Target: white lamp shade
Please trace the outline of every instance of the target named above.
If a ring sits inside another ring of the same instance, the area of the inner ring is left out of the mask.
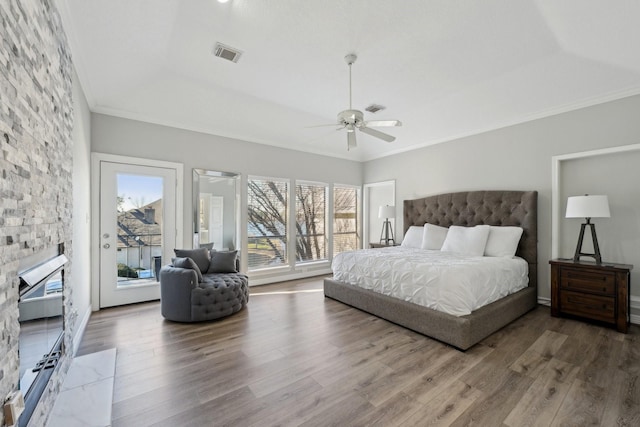
[[[387,205],[383,206],[379,206],[379,218],[394,218],[395,216],[395,206],[392,206]]]
[[[576,196],[568,197],[566,213],[565,218],[606,218],[610,217],[610,212],[608,200],[608,196],[604,195],[587,195],[583,196]]]

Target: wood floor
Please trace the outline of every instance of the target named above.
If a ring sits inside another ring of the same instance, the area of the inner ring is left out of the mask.
[[[273,426],[277,425],[410,426],[450,425],[455,426],[640,426],[640,327],[633,325],[627,335],[612,330],[575,321],[550,317],[548,307],[541,306],[464,353],[448,346],[324,297],[320,278],[252,288],[248,308],[227,319],[199,324],[180,324],[163,320],[156,302],[104,310],[93,314],[80,347],[79,355],[117,347],[117,359],[113,401],[112,426]]]

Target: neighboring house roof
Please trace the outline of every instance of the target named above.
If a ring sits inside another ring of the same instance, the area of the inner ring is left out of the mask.
[[[160,199],[141,207],[118,213],[117,217],[118,233],[118,248],[145,246],[160,246],[162,242],[161,230],[162,220],[162,199]]]

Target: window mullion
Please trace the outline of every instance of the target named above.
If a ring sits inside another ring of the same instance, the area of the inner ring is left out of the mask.
[[[325,197],[326,201],[326,210],[325,214],[326,222],[326,237],[325,241],[327,246],[327,257],[329,260],[333,260],[334,228],[334,184],[330,184],[327,189]]]
[[[288,237],[287,241],[288,251],[288,257],[289,263],[292,269],[295,269],[297,263],[296,256],[296,241],[297,237],[296,226],[296,182],[292,180],[289,180],[289,195],[288,218]]]

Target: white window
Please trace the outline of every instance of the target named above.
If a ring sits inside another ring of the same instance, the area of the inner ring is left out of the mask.
[[[327,202],[328,188],[327,184],[305,183],[298,182],[296,185],[295,206],[296,221],[295,225],[296,229],[296,262],[302,262],[324,260],[328,259],[327,250]]]
[[[340,185],[335,185],[333,192],[333,255],[346,251],[359,249],[361,247],[360,242],[359,225],[360,190],[356,187]]]
[[[288,265],[287,243],[288,211],[289,207],[288,198],[289,184],[288,180],[265,178],[255,178],[249,177],[248,184],[248,219],[247,223],[248,247],[248,270],[272,267],[284,266]]]

